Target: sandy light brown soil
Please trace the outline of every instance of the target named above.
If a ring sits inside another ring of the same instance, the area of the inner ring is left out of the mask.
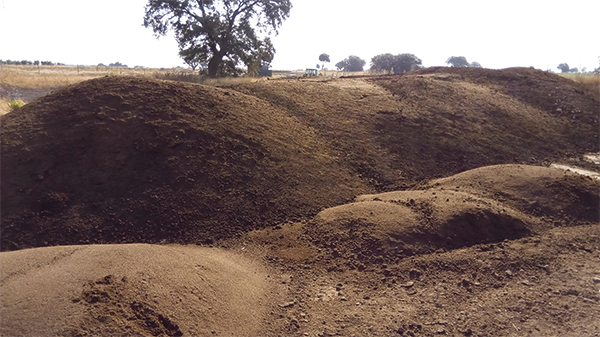
[[[272,301],[278,302],[279,294],[277,283],[258,262],[232,253],[212,248],[133,244],[127,245],[65,246],[33,249],[2,254],[0,293],[1,297],[2,336],[106,336],[110,335],[189,336],[215,335],[230,336],[261,336],[265,331]]]
[[[531,69],[490,70],[434,68],[398,76],[316,80],[272,80],[220,88],[128,77],[106,77],[67,87],[2,117],[2,220],[0,286],[0,335],[103,335],[186,336],[600,336],[600,180],[547,166],[554,162],[570,162],[589,152],[598,152],[600,93],[590,92],[575,82]],[[208,247],[169,245],[165,243],[202,244]]]

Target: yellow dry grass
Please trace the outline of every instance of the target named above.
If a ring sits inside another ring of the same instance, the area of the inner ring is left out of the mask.
[[[10,112],[10,101],[9,99],[5,97],[1,97],[0,100],[0,115],[3,115],[9,112]]]
[[[212,86],[223,86],[254,82],[265,78],[253,77],[249,76],[225,77],[211,78],[205,75],[203,75],[187,70],[173,69],[175,70],[155,71],[146,75],[155,79],[188,82],[202,84]]]
[[[586,86],[589,90],[594,91],[600,94],[600,75],[594,74],[575,73],[571,74],[561,74],[561,76],[565,77],[577,82],[581,83]]]
[[[346,76],[358,76],[375,75],[379,75],[384,74],[384,72],[367,70],[363,71],[354,72],[350,72],[338,70],[319,70],[319,77],[332,78],[336,78]],[[288,75],[294,75],[298,77],[303,77],[305,70],[300,69],[298,70],[293,70],[289,71],[285,70],[274,70],[272,77],[277,78],[285,77]]]
[[[61,87],[91,79],[106,76],[118,76],[122,75],[135,76],[145,76],[158,79],[180,81],[198,83],[214,86],[230,85],[257,81],[260,78],[242,76],[238,77],[210,78],[200,75],[192,70],[183,68],[169,69],[135,68],[107,67],[85,66],[33,66],[11,65],[2,65],[0,68],[0,82],[23,89],[52,89]]]
[[[98,77],[104,76],[105,72],[98,71],[94,72],[87,69],[93,67],[80,67],[78,72],[78,67],[66,66],[28,66],[2,65],[0,72],[0,82],[21,88],[32,89],[44,89],[60,87],[76,83]]]

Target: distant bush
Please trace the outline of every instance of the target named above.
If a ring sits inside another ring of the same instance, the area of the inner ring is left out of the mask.
[[[19,99],[12,99],[8,104],[9,108],[9,112],[11,112],[17,109],[22,107],[25,104],[24,101],[23,101]]]
[[[128,66],[119,62],[114,62],[116,63],[111,63],[110,62],[109,67],[119,67],[128,68]]]

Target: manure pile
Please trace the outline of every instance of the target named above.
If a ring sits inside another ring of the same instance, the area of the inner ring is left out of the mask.
[[[106,77],[74,85],[30,103],[17,112],[2,116],[2,235],[1,250],[68,244],[146,242],[209,243],[259,228],[311,216],[325,208],[345,203],[357,195],[403,189],[427,179],[442,177],[483,166],[506,163],[541,164],[598,151],[598,95],[590,95],[574,82],[539,71],[527,69],[486,70],[437,68],[418,71],[407,75],[321,81],[275,80],[222,88],[127,77]]]

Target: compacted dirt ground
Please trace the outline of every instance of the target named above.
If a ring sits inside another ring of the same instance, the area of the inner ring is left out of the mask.
[[[553,163],[574,164],[597,171],[597,164],[582,164],[585,153],[599,153],[600,94],[567,79],[523,67],[505,70],[430,68],[403,75],[319,80],[281,79],[218,88],[135,77],[104,77],[58,90],[1,117],[2,229],[0,240],[0,331],[1,335],[301,336],[600,336],[600,180],[548,166]]]

